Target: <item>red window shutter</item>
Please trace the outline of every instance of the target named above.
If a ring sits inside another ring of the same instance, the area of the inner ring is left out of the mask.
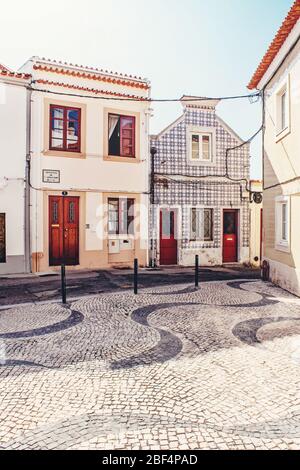
[[[120,127],[121,150],[121,156],[128,157],[135,157],[135,117],[131,116],[121,116]]]

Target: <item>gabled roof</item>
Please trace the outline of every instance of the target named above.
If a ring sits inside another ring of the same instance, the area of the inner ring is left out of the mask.
[[[276,57],[278,53],[283,45],[296,24],[300,17],[300,0],[295,0],[295,1],[288,14],[277,33],[264,57],[263,58],[247,87],[251,90],[257,88],[259,83]]]

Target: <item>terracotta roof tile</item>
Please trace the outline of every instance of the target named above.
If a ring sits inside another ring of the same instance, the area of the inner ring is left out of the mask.
[[[124,74],[124,75],[111,71],[89,67],[85,67],[81,65],[41,58],[32,58],[36,62],[33,66],[34,70],[38,70],[60,74],[79,77],[80,78],[91,79],[120,85],[133,87],[148,90],[150,87],[148,81],[140,77]],[[83,70],[70,70],[71,67],[77,68]]]
[[[31,75],[17,72],[14,72],[9,70],[5,67],[0,67],[0,76],[4,76],[10,78],[28,79],[32,78],[31,77]]]
[[[121,77],[133,78],[138,80],[145,81],[142,77],[129,75],[111,71],[106,70],[94,67],[80,65],[56,60],[43,57],[41,58],[36,57],[37,62],[38,60],[50,62],[58,64],[62,66],[83,68],[86,69],[93,70],[97,72],[109,74],[117,75]]]
[[[60,82],[51,81],[47,80],[39,79],[34,82],[37,83],[51,86],[60,87],[71,89],[78,91],[83,91],[101,95],[106,95],[116,97],[122,97],[132,99],[136,99],[142,101],[149,101],[147,100],[149,99],[134,95],[113,92],[105,90],[93,89],[95,88],[82,87],[75,85],[68,84]],[[44,91],[47,92],[47,90]]]
[[[253,76],[248,86],[249,89],[255,89],[265,74],[289,35],[296,24],[300,17],[300,0],[295,0],[295,1],[288,14],[281,26],[275,37]]]

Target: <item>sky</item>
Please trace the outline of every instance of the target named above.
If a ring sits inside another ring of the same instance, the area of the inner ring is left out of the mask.
[[[230,96],[248,93],[247,84],[290,8],[294,0],[83,0],[16,0],[12,1],[0,0],[2,4],[0,19],[0,62],[16,70],[29,58],[34,55],[146,77],[152,82],[152,98],[179,98],[184,94],[213,97]],[[248,99],[220,102],[216,111],[245,141],[261,126],[261,103],[251,104]],[[182,108],[180,103],[153,104],[152,134],[158,132],[175,120],[181,114]],[[251,178],[261,178],[261,138],[257,137],[251,147]]]

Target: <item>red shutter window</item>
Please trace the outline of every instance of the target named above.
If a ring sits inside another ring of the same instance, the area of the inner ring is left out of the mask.
[[[130,116],[131,117],[125,116],[121,116],[121,123],[120,127],[121,131],[121,156],[128,157],[135,157],[135,118]]]
[[[135,158],[135,117],[131,116],[125,116],[121,115],[109,114],[108,119],[108,129],[109,151],[109,155],[114,156],[128,157]]]
[[[74,152],[80,152],[80,138],[81,112],[80,108],[75,108],[52,105],[50,107],[50,150],[56,150]]]

